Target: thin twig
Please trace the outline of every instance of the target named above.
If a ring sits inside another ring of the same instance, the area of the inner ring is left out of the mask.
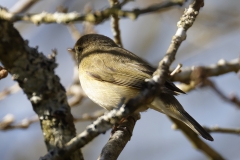
[[[82,89],[80,85],[75,85],[73,84],[68,90],[70,93],[71,91],[72,97],[70,98],[68,98],[68,102],[70,107],[75,107],[73,106],[79,105],[86,96]],[[75,92],[73,92],[73,90],[77,91]],[[74,87],[75,89],[73,89]]]
[[[38,2],[40,1],[38,0],[19,0],[18,2],[14,4],[14,6],[10,9],[12,13],[16,14],[23,13],[30,9],[32,6]]]
[[[19,85],[16,83],[10,87],[5,89],[1,92],[0,93],[0,100],[2,100],[8,96],[8,95],[12,94],[17,93],[20,89]]]
[[[131,10],[122,10],[119,8],[108,8],[104,10],[93,12],[95,13],[82,14],[75,12],[65,13],[61,13],[57,12],[52,14],[52,13],[43,12],[38,14],[30,14],[24,15],[14,14],[9,12],[4,8],[0,8],[0,19],[6,20],[12,22],[21,21],[25,21],[33,23],[38,25],[44,23],[68,23],[78,21],[86,21],[97,24],[101,23],[106,20],[112,15],[117,15],[120,17],[127,17],[131,19],[136,19],[139,15],[153,12],[179,5],[181,6],[185,1],[186,0],[178,1],[172,0],[174,1],[168,1],[159,3],[143,9],[138,9],[138,8]]]
[[[200,69],[203,70],[204,77],[217,76],[227,73],[231,72],[235,72],[237,73],[240,69],[240,67],[239,58],[237,58],[232,60],[227,62],[227,61],[220,59],[217,64],[213,64],[208,66],[187,67],[182,68],[181,71],[182,69],[181,73],[174,75],[172,78],[173,81],[188,82],[192,80],[191,77],[191,76],[195,71]]]
[[[230,103],[233,104],[239,108],[240,108],[240,100],[234,95],[233,95],[230,97],[225,96],[224,92],[223,94],[222,92],[215,84],[214,82],[208,79],[205,80],[203,85],[205,85],[211,87],[216,94],[221,97],[221,99],[225,100],[225,101]]]
[[[34,116],[29,118],[25,118],[19,122],[14,123],[15,119],[13,115],[11,114],[6,114],[8,115],[4,116],[0,122],[0,130],[4,130],[17,129],[26,129],[32,124],[36,122],[39,122],[39,119],[37,115]],[[86,113],[84,114],[80,117],[75,117],[73,118],[75,123],[78,122],[91,121],[95,120],[99,117],[103,115],[106,111],[104,110],[98,110],[93,113],[89,114]]]
[[[118,15],[112,15],[111,18],[111,23],[112,31],[115,43],[117,44],[121,47],[123,47],[121,39],[121,35],[119,25],[119,19]],[[113,7],[119,5],[119,4],[118,0],[109,0],[110,6]]]
[[[233,134],[240,135],[240,129],[238,128],[223,128],[216,126],[212,127],[204,127],[205,130],[209,132],[216,133],[222,133]]]
[[[72,37],[74,40],[78,40],[81,36],[81,35],[77,28],[73,23],[69,23],[68,26],[69,32],[70,32]]]
[[[181,73],[176,74],[172,76],[171,77],[172,80],[177,81],[184,82],[182,83],[176,84],[178,85],[176,86],[185,92],[188,92],[194,89],[200,84],[207,78],[213,76],[217,76],[231,72],[238,72],[240,68],[239,58],[227,62],[223,60],[218,60],[220,61],[216,64],[214,64],[207,66],[199,66],[189,67],[185,67],[181,69]],[[237,96],[231,96],[231,101],[239,104],[239,100],[235,97]]]
[[[0,120],[0,130],[4,130],[15,129],[19,128],[21,129],[25,129],[29,127],[32,123],[39,122],[39,119],[37,115],[34,116],[30,118],[26,118],[20,121],[19,123],[13,124],[14,122],[14,116],[10,114],[9,114],[5,116],[1,122]]]
[[[171,72],[170,76],[175,76],[173,75],[177,74],[181,72],[182,64],[178,64],[176,68]]]

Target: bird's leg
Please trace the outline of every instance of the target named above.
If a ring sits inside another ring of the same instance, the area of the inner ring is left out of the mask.
[[[131,122],[134,126],[136,122],[139,118],[140,120],[140,114],[133,114],[135,115],[131,115],[125,118],[122,118],[119,123],[114,125],[111,132],[111,138],[112,136],[115,132],[119,130],[126,133],[127,132],[131,137],[132,135],[132,129],[129,129],[129,125]]]

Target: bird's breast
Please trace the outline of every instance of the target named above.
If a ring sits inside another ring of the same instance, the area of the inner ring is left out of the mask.
[[[139,92],[140,91],[129,87],[118,85],[108,82],[101,81],[97,80],[92,77],[85,71],[81,71],[79,77],[81,85],[84,91],[89,98],[96,103],[102,107],[103,107],[108,110],[110,110],[116,107],[118,107],[119,103],[123,100],[125,102],[131,98],[132,98],[138,94]]]

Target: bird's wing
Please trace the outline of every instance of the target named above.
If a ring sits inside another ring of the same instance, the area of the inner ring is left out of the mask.
[[[110,49],[102,51],[95,51],[101,53],[93,56],[91,62],[92,62],[90,68],[92,68],[87,71],[88,74],[97,80],[102,81],[133,88],[140,89],[142,88],[144,83],[145,83],[145,79],[151,78],[152,74],[156,70],[146,62],[134,54],[122,48],[116,47],[114,47],[114,48],[110,50]],[[183,91],[176,87],[173,83],[168,80],[167,79],[163,88],[163,92],[174,95],[178,95],[178,93],[184,93]],[[108,56],[108,59],[104,58],[107,54],[111,55],[112,56]]]
[[[145,81],[145,79],[150,78],[154,70],[154,68],[149,65],[149,64],[130,52],[121,48],[115,47],[117,48],[115,48],[111,50],[105,50],[105,52],[97,55],[92,56],[92,62],[93,62],[90,67],[91,69],[86,70],[87,74],[91,76],[97,80],[111,83],[138,89],[141,89]],[[105,54],[111,54],[111,56],[108,56],[108,60],[102,57],[107,55]],[[123,54],[126,53],[127,51],[127,54]]]

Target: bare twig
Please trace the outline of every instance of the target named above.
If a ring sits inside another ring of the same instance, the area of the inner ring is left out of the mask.
[[[19,85],[16,83],[14,85],[10,87],[5,89],[1,92],[0,93],[0,100],[1,100],[7,97],[8,95],[13,94],[19,91],[20,89]]]
[[[13,123],[14,121],[14,116],[11,114],[7,114],[7,115],[3,117],[3,118],[0,122],[0,129],[3,130]]]
[[[178,64],[176,68],[171,72],[170,76],[174,76],[176,74],[181,72],[182,64]]]
[[[209,66],[190,67],[186,67],[181,69],[182,70],[181,73],[174,75],[172,78],[173,81],[188,82],[192,80],[191,77],[192,73],[200,69],[204,70],[204,77],[217,76],[227,73],[232,72],[237,72],[240,70],[240,66],[239,59],[237,58],[232,60],[228,62],[227,62],[224,60],[219,60],[217,64],[213,64]]]
[[[20,13],[24,13],[25,12],[29,9],[35,4],[40,1],[38,0],[20,0],[16,3],[15,4],[11,9],[10,9],[12,13],[16,14]]]
[[[240,129],[239,128],[235,129],[237,128],[223,128],[216,126],[212,127],[204,127],[205,130],[209,132],[216,133],[220,133],[235,134],[240,135]]]
[[[52,14],[51,13],[43,12],[39,14],[32,14],[24,15],[14,14],[9,12],[4,8],[0,8],[0,19],[6,20],[12,22],[21,21],[25,21],[33,23],[38,25],[42,23],[66,23],[78,21],[86,21],[97,24],[102,22],[109,18],[112,15],[117,15],[120,17],[127,17],[131,19],[136,19],[139,15],[153,12],[172,7],[173,6],[182,5],[185,1],[186,0],[178,1],[172,0],[174,1],[168,1],[153,5],[144,9],[137,9],[137,8],[130,11],[124,10],[120,10],[122,9],[113,7],[101,11],[97,11],[93,13],[90,13],[83,15],[76,12],[66,13],[61,13],[57,12]]]
[[[87,21],[84,21],[83,24],[83,28],[82,35],[89,34],[97,33],[97,32],[94,27],[95,27],[94,24],[91,23]],[[84,8],[84,12],[85,14],[89,14],[89,13],[93,12],[92,6],[88,4],[86,4]]]
[[[69,32],[70,30],[71,35],[74,40],[78,40],[81,36],[80,32],[78,30],[74,24],[73,23],[69,23],[68,26]]]
[[[26,118],[24,119],[20,122],[16,124],[12,124],[14,123],[14,116],[10,114],[9,114],[5,116],[1,122],[0,120],[0,130],[4,130],[15,129],[19,128],[24,129],[28,128],[32,123],[39,122],[38,116],[36,115],[30,118]]]
[[[204,85],[211,87],[215,93],[219,96],[224,100],[227,102],[231,103],[238,107],[239,109],[240,107],[240,100],[234,95],[233,95],[230,97],[225,96],[225,94],[220,91],[220,90],[215,84],[215,83],[208,79],[207,79],[203,82],[203,86]]]
[[[176,74],[170,77],[173,79],[173,80],[182,82],[184,83],[177,84],[177,87],[184,91],[184,92],[188,92],[194,89],[200,84],[208,77],[213,76],[217,76],[231,72],[238,72],[240,68],[239,59],[234,59],[228,62],[227,62],[223,60],[218,60],[220,61],[216,64],[213,64],[208,66],[188,67],[183,68],[181,69],[181,73]],[[237,102],[239,102],[237,98],[234,96],[233,96],[230,98],[232,102],[237,101],[234,103],[240,104]]]
[[[6,130],[15,129],[19,128],[24,129],[28,128],[30,125],[36,122],[39,122],[39,119],[37,115],[34,116],[29,118],[25,118],[19,122],[17,122],[14,124],[13,124],[15,120],[14,121],[14,116],[11,114],[7,114],[7,115],[3,117],[3,118],[0,122],[0,130]],[[98,110],[93,113],[89,114],[86,113],[82,115],[83,116],[77,118],[75,117],[73,118],[75,123],[76,122],[91,121],[98,119],[97,118],[103,115],[106,111],[104,110]]]
[[[78,84],[72,84],[68,90],[68,94],[70,94],[71,92],[72,96],[72,97],[68,99],[68,104],[69,102],[70,107],[75,107],[73,106],[79,105],[86,96],[82,89],[82,87]]]
[[[111,17],[111,21],[112,31],[115,43],[119,45],[121,47],[123,47],[121,39],[121,35],[119,25],[119,19],[118,15],[112,15]],[[113,7],[119,5],[119,4],[118,0],[109,0],[110,6]]]
[[[107,143],[102,150],[101,154],[98,159],[99,160],[112,160],[117,159],[120,154],[124,148],[128,141],[130,141],[132,134],[136,121],[140,119],[140,114],[135,114],[137,115],[130,116],[125,119],[120,124],[114,132],[112,136],[110,138]]]
[[[4,68],[0,66],[0,80],[6,77],[7,77],[8,73],[8,71]]]

